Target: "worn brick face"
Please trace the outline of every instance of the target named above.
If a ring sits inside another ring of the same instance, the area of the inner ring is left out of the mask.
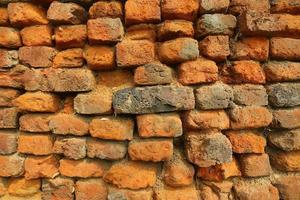
[[[32,26],[23,28],[20,33],[22,39],[23,45],[30,46],[52,46],[52,27],[47,25],[35,25],[37,26]]]

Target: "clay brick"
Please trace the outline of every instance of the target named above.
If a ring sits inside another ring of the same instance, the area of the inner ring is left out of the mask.
[[[32,26],[23,28],[20,32],[23,44],[23,45],[28,46],[52,46],[52,27],[51,27],[47,25],[35,25],[37,26]]]
[[[93,178],[95,179],[79,180],[77,181],[75,185],[75,191],[76,199],[79,200],[106,200],[107,198],[107,192],[108,194],[107,188],[105,184],[102,179],[97,179]]]
[[[39,134],[29,134],[21,133],[23,134],[19,134],[18,143],[18,152],[26,154],[41,155],[47,155],[52,154],[53,146],[53,138],[51,135]]]
[[[199,47],[201,54],[217,62],[223,61],[230,55],[229,40],[229,36],[219,35],[215,35],[217,36],[208,36],[199,42]]]
[[[118,200],[118,198],[123,197],[121,198],[126,198],[132,200],[152,200],[153,198],[153,193],[152,189],[133,190],[127,189],[121,189],[114,187],[109,187],[108,190],[108,199],[114,200]]]
[[[8,10],[9,19],[10,23],[14,26],[20,27],[36,25],[44,25],[49,23],[46,17],[46,13],[44,9],[42,7],[35,5],[31,3],[22,2],[19,2],[15,3],[9,3],[7,8]]]
[[[7,131],[1,130],[0,133],[0,154],[2,154],[2,155],[15,153],[17,150],[17,142],[18,136],[16,132],[12,131]]]
[[[33,132],[49,132],[50,130],[48,123],[49,125],[49,119],[50,119],[48,114],[24,114],[26,115],[22,115],[19,119],[19,127],[20,131]]]
[[[21,196],[21,197],[34,195],[34,194],[39,192],[41,184],[41,181],[37,179],[38,180],[27,180],[24,178],[13,178],[15,179],[10,179],[8,182],[8,192],[10,195],[17,196]]]
[[[273,131],[268,134],[268,141],[270,145],[278,148],[284,151],[293,151],[300,150],[300,139],[299,141],[300,135],[300,129],[296,129],[292,130],[289,130]]]
[[[25,166],[25,177],[27,180],[41,178],[54,178],[58,173],[58,169],[59,165],[58,160],[55,156],[51,155],[47,156],[29,156],[26,158],[24,168]]]
[[[161,41],[174,39],[180,37],[193,37],[194,33],[193,23],[189,21],[181,20],[165,20],[165,21],[158,25],[157,36],[159,41],[160,40]]]
[[[2,26],[9,25],[9,20],[7,8],[1,7],[0,10],[0,25]]]
[[[224,110],[212,110],[208,111],[190,110],[192,111],[188,111],[183,114],[183,122],[185,126],[189,129],[219,129],[217,130],[229,129],[230,123],[230,122],[229,118]]]
[[[138,25],[133,25],[129,27],[126,28],[125,39],[136,40],[148,40],[154,42],[156,41],[156,29],[157,29],[155,25],[151,24],[136,24]]]
[[[179,110],[189,110],[194,108],[195,104],[193,90],[187,87],[169,86],[150,86],[146,87],[138,87],[125,89],[117,91],[114,95],[113,102],[114,111],[117,113],[143,114],[157,112],[167,112]],[[141,98],[144,101],[140,101]],[[156,100],[159,99],[159,101]]]
[[[42,184],[42,189],[43,193],[42,195],[42,199],[47,200],[56,199],[54,198],[68,200],[73,200],[73,193],[72,195],[74,188],[74,182],[71,178],[59,177],[54,177],[56,178],[47,179],[43,179]]]
[[[134,79],[133,74],[131,71],[127,70],[115,70],[113,71],[105,72],[105,71],[98,74],[97,79],[97,85],[99,85],[110,88],[113,92],[115,92],[119,90],[131,87],[134,87]]]
[[[21,46],[22,46],[20,34],[18,30],[14,28],[8,27],[0,27],[0,36],[1,34],[0,43],[0,47],[13,48],[17,48]]]
[[[53,60],[57,52],[54,48],[50,47],[42,46],[37,46],[35,47],[23,47],[19,48],[19,58],[21,63],[27,65],[28,65],[31,67],[40,68],[44,68],[51,67],[52,65]]]
[[[230,0],[200,0],[199,11],[200,14],[209,13],[215,13],[222,12],[226,12],[229,6],[230,2]]]
[[[174,78],[174,73],[172,69],[166,65],[163,64],[159,62],[154,62],[141,66],[140,66],[135,69],[134,76],[134,80],[136,84],[141,85],[151,85],[168,84],[173,82]]]
[[[158,50],[159,56],[160,61],[164,63],[174,64],[182,62],[191,60],[195,60],[199,55],[198,43],[197,40],[190,38],[179,38],[171,40],[165,42],[160,45]]]
[[[20,156],[19,154],[14,154],[12,155],[0,155],[0,177],[4,177],[19,176],[23,174],[24,170],[24,162],[25,158]]]
[[[6,88],[0,88],[0,107],[9,107],[13,106],[13,105],[12,101],[16,98],[22,93],[18,91],[18,90]]]
[[[199,1],[197,0],[185,0],[179,1],[175,0],[171,0],[165,1],[165,0],[161,2],[161,11],[162,17],[164,20],[167,19],[181,19],[185,20],[192,21],[197,17],[197,14],[199,6]]]
[[[293,81],[300,80],[300,64],[296,62],[280,61],[270,61],[264,64],[264,69],[266,76],[267,81],[270,82],[290,81]]]
[[[275,37],[276,38],[271,38],[270,43],[270,54],[271,58],[279,60],[300,60],[300,51],[298,47],[299,47],[300,43],[300,39],[287,38],[283,38]]]
[[[241,131],[234,130],[230,130],[232,131],[228,131],[225,133],[232,145],[232,149],[234,153],[242,154],[249,153],[264,153],[265,151],[266,144],[266,140],[263,135],[259,132],[255,130],[239,130]]]
[[[188,160],[193,163],[200,167],[207,167],[212,166],[218,164],[229,162],[232,160],[232,149],[230,141],[221,133],[217,131],[213,130],[202,130],[204,131],[192,132],[187,132],[185,139],[185,149]]]
[[[176,137],[181,136],[183,132],[181,120],[178,114],[176,113],[164,113],[166,114],[160,113],[162,114],[153,114],[137,115],[136,120],[137,120],[137,124],[139,136],[144,138],[155,137]]]
[[[120,140],[131,140],[133,136],[134,122],[130,118],[110,117],[107,117],[103,118],[93,119],[90,124],[89,131],[92,137],[95,137],[103,139]]]
[[[215,62],[201,57],[196,60],[190,61],[185,62],[179,65],[178,72],[178,78],[179,82],[185,85],[214,82],[218,80],[218,67]]]
[[[271,9],[269,10],[273,13],[284,13],[299,14],[300,10],[300,1],[298,0],[277,0],[275,1],[271,1],[270,3]]]
[[[81,160],[75,160],[61,159],[60,162],[59,171],[63,176],[72,177],[88,178],[89,177],[102,177],[104,173],[104,167],[102,161],[98,160],[85,159]]]
[[[244,177],[254,177],[269,176],[271,172],[271,168],[268,154],[243,154],[239,159],[242,173]]]
[[[13,50],[9,51],[4,49],[0,49],[0,68],[9,68],[13,67],[19,63],[18,58],[18,51]]]
[[[73,48],[75,49],[68,49],[57,53],[53,60],[53,67],[58,68],[68,68],[79,67],[83,66],[84,62],[83,55],[83,50],[78,48]]]
[[[41,92],[27,92],[14,100],[14,105],[18,107],[18,109],[22,111],[39,112],[56,112],[59,108],[59,97],[53,94]]]
[[[267,153],[269,153],[271,163],[273,167],[281,171],[288,172],[299,172],[300,170],[300,151],[293,151],[289,152],[279,151],[272,151]]]
[[[125,162],[120,162],[115,164],[105,173],[104,178],[105,181],[112,184],[117,186],[118,188],[139,189],[150,187],[154,186],[154,185],[156,181],[156,175],[157,171],[156,166],[150,163],[145,163],[134,161],[123,161]]]
[[[249,106],[253,105],[260,106],[268,105],[268,96],[266,90],[263,86],[259,85],[243,84],[245,85],[236,85],[232,86],[233,89],[234,99],[233,101],[237,104],[242,105]]]
[[[92,19],[104,17],[118,18],[122,18],[123,14],[123,6],[121,2],[117,1],[97,1],[99,2],[95,2],[89,9],[89,18]]]
[[[300,127],[300,122],[299,118],[300,114],[300,110],[297,106],[296,108],[290,109],[281,109],[275,110],[272,112],[273,116],[273,119],[272,126],[276,128],[285,128],[289,129],[296,128]]]
[[[151,41],[145,40],[123,40],[123,41],[117,44],[116,47],[116,58],[118,67],[130,67],[147,64],[148,63],[153,61],[155,56],[155,45]]]
[[[54,143],[53,148],[53,152],[58,154],[62,154],[67,158],[77,160],[86,157],[86,139],[82,137],[66,137],[68,138],[61,137],[57,137]]]
[[[267,87],[267,91],[269,99],[269,103],[273,106],[278,107],[291,107],[295,106],[300,105],[300,84],[296,83],[278,83],[276,84],[268,85]]]
[[[88,138],[87,141],[87,156],[91,158],[96,158],[110,160],[118,160],[124,158],[127,152],[127,148],[125,143],[121,142],[105,141],[93,138]]]
[[[56,28],[55,29],[55,39],[56,45],[59,49],[76,48],[80,48],[84,47],[87,37],[87,30],[86,25],[63,25],[65,26],[60,26]]]
[[[254,128],[266,127],[267,126],[272,122],[272,115],[267,108],[263,107],[255,106],[247,106],[245,107],[236,107],[230,110],[229,117],[230,115],[231,123],[231,128],[235,130],[239,129]]]
[[[229,107],[230,104],[233,99],[233,92],[232,88],[228,85],[219,82],[212,85],[202,86],[195,90],[196,106],[197,108],[204,109],[220,109]]]
[[[119,42],[123,39],[124,31],[124,29],[121,20],[118,18],[109,18],[105,17],[105,18],[90,19],[87,23],[87,28],[89,43],[93,44],[114,43]]]
[[[85,48],[84,53],[84,57],[87,63],[89,68],[93,70],[111,70],[115,68],[116,67],[115,60],[115,49],[108,46],[89,46]]]
[[[87,17],[87,14],[84,8],[75,3],[62,3],[57,1],[53,1],[50,5],[47,12],[47,17],[51,23],[56,24],[81,24],[85,22]]]
[[[297,176],[290,175],[288,176],[284,176],[277,178],[275,182],[272,184],[279,190],[280,196],[283,199],[291,200],[300,198],[300,193],[298,190],[298,189],[300,186],[300,178]]]
[[[260,13],[265,12],[269,12],[270,5],[268,0],[231,0],[229,10],[229,12],[235,14],[235,15],[239,15],[246,12],[247,11],[252,10]]]
[[[231,55],[230,58],[234,60],[250,60],[265,61],[268,59],[269,55],[269,42],[268,38],[262,37],[245,37],[240,40],[236,41],[232,40],[230,42]]]
[[[15,108],[0,108],[0,128],[17,128],[18,112],[19,111]]]
[[[0,71],[0,86],[3,87],[20,88],[24,87],[23,86],[24,80],[24,75],[28,68],[24,66],[20,65],[16,65],[16,66],[12,68],[8,71]]]
[[[164,185],[158,184],[162,186],[156,187],[154,189],[154,195],[155,199],[160,200],[178,200],[180,199],[197,200],[199,199],[198,195],[199,197],[198,191],[197,191],[195,186],[193,185],[185,187],[183,187],[175,188]]]

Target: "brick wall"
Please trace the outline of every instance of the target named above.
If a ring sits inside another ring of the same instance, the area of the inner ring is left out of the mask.
[[[300,0],[136,0],[118,1],[66,0],[62,1],[44,0],[29,1],[19,0],[0,0],[0,199],[7,200],[176,200],[300,200]]]

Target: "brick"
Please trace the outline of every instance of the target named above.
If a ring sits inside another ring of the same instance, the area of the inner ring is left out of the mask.
[[[288,175],[290,176],[283,176],[276,179],[275,183],[273,183],[274,185],[278,190],[281,198],[289,200],[298,199],[300,198],[300,193],[297,188],[299,188],[300,186],[300,178],[296,176]]]
[[[28,92],[24,94],[15,99],[14,102],[15,106],[17,106],[19,110],[23,111],[38,112],[56,112],[59,108],[59,97],[53,94],[41,92]]]
[[[300,10],[300,4],[299,6],[300,1],[298,0],[278,0],[276,1],[271,1],[270,4],[271,8],[270,9],[271,13],[285,13],[298,14]]]
[[[0,195],[1,197],[7,193],[7,180],[5,178],[1,178],[0,181]]]
[[[233,90],[234,97],[233,101],[237,104],[242,105],[249,106],[253,105],[260,106],[268,105],[268,96],[266,92],[266,90],[263,86],[259,85],[244,84],[242,85],[236,85],[232,86]]]
[[[244,177],[254,177],[269,176],[271,172],[271,168],[268,154],[243,154],[239,159],[242,173]]]
[[[221,83],[217,83],[212,85],[202,86],[195,90],[196,106],[197,107],[201,109],[218,109],[225,108],[229,107],[230,104],[233,99],[233,92],[232,88],[228,85]]]
[[[82,67],[84,63],[83,52],[83,50],[79,48],[74,48],[72,49],[68,49],[57,53],[53,60],[53,67],[58,68],[69,68],[78,67]]]
[[[117,186],[118,188],[139,189],[150,187],[154,186],[154,185],[156,181],[156,176],[157,170],[155,166],[153,164],[149,163],[145,163],[134,161],[124,161],[115,164],[105,173],[104,178],[105,181],[112,184]]]
[[[264,64],[264,69],[266,76],[267,81],[270,82],[292,81],[300,80],[300,64],[296,62],[280,61],[270,61]]]
[[[88,133],[88,128],[89,126],[87,122],[86,122],[81,118],[73,115],[67,114],[58,114],[54,116],[49,120],[49,127],[52,132],[52,133],[56,134],[65,135],[69,134],[74,135],[80,136],[84,135]]]
[[[196,34],[198,38],[204,37],[208,35],[216,35],[220,34],[227,35],[233,35],[235,29],[237,24],[237,20],[236,20],[235,16],[231,15],[221,14],[203,14],[198,20],[196,24]]]
[[[31,67],[38,68],[42,68],[51,67],[52,65],[53,60],[57,52],[54,48],[50,47],[42,46],[38,46],[34,47],[21,47],[19,50],[19,58],[21,63],[27,65]]]
[[[183,20],[166,20],[157,26],[157,39],[161,41],[174,39],[180,37],[192,37],[194,36],[194,32],[193,23],[189,21]]]
[[[135,139],[129,143],[128,149],[128,153],[131,159],[131,160],[135,160],[148,161],[155,162],[166,161],[171,159],[173,154],[173,145],[172,140],[166,139]]]
[[[59,166],[58,159],[52,155],[48,155],[50,156],[29,156],[26,158],[24,168],[25,166],[25,177],[27,180],[41,178],[51,178],[55,177],[58,173],[58,168]]]
[[[278,107],[291,107],[295,106],[300,105],[300,84],[296,83],[279,83],[277,84],[268,85],[267,87],[267,91],[269,99],[269,103],[273,106]]]
[[[77,181],[75,185],[75,191],[76,199],[79,200],[106,200],[107,198],[107,192],[108,194],[107,188],[105,184],[102,179],[97,179],[93,178],[95,179],[79,180]]]
[[[274,168],[281,171],[288,172],[299,172],[300,170],[300,151],[293,151],[289,152],[279,151],[271,151],[273,152],[268,152],[269,154],[271,163]]]
[[[113,200],[118,200],[119,198],[123,198],[133,200],[152,200],[153,198],[153,193],[152,189],[134,190],[125,189],[121,189],[114,187],[109,187],[108,190],[108,199]]]
[[[84,159],[82,160],[75,160],[61,159],[60,162],[59,171],[63,176],[72,177],[84,178],[93,177],[102,177],[104,173],[104,168],[103,163],[99,160]]]
[[[8,182],[8,192],[10,195],[19,196],[30,196],[36,194],[34,193],[38,193],[41,185],[40,180],[27,180],[24,178],[13,178],[15,179],[10,179]]]
[[[229,162],[232,160],[232,148],[229,140],[221,133],[217,131],[213,130],[209,130],[205,131],[191,132],[187,132],[185,139],[185,149],[187,158],[190,162],[195,164],[200,167],[207,167],[212,166],[218,164]]]
[[[300,135],[300,129],[296,129],[292,130],[287,130],[277,131],[273,131],[268,134],[268,141],[270,144],[270,146],[273,146],[285,151],[293,151],[300,150],[300,139],[299,141]]]
[[[190,0],[184,0],[179,2],[175,0],[170,0],[168,1],[162,1],[161,4],[161,11],[162,17],[164,20],[169,19],[181,19],[185,20],[192,21],[197,17],[197,14],[199,6],[199,1],[197,0],[188,1]]]
[[[106,87],[110,88],[113,92],[115,92],[119,90],[131,87],[134,87],[134,77],[132,72],[128,70],[116,70],[112,71],[106,72],[105,71],[98,74],[97,79],[97,84]]]
[[[10,68],[18,64],[19,63],[18,58],[18,51],[13,50],[9,51],[4,49],[0,49],[0,68]]]
[[[20,65],[16,65],[16,66],[7,71],[1,71],[0,74],[0,86],[3,87],[17,88],[21,88],[23,87],[24,75],[28,68],[24,66]]]
[[[300,117],[299,119],[300,113],[300,108],[296,107],[297,108],[287,109],[282,109],[274,110],[272,111],[273,117],[273,121],[271,125],[276,128],[284,128],[291,129],[300,127]]]
[[[118,67],[130,67],[142,65],[146,64],[153,61],[155,56],[155,45],[151,41],[145,40],[123,40],[123,41],[117,44],[116,47],[116,58]]]
[[[204,184],[201,184],[199,187],[200,198],[205,199],[216,199],[220,198],[217,196],[219,195],[215,193],[212,188]]]
[[[9,3],[7,8],[8,10],[9,20],[12,25],[18,27],[22,27],[34,25],[44,25],[49,23],[46,17],[46,13],[44,9],[42,7],[35,5],[31,3],[22,2],[19,2],[15,3]]]
[[[17,128],[18,112],[19,111],[15,108],[1,108],[0,111],[0,128]]]
[[[108,160],[118,160],[124,158],[127,152],[127,148],[125,143],[122,142],[106,141],[101,140],[93,138],[88,138],[87,141],[87,156],[90,158],[96,158]]]
[[[213,13],[226,12],[229,6],[230,2],[230,0],[220,0],[222,1],[216,0],[202,0],[198,3],[200,3],[199,8],[199,12],[200,14],[209,13]]]
[[[157,200],[177,200],[181,199],[188,200],[186,199],[193,200],[197,200],[199,199],[198,195],[199,197],[198,191],[197,191],[195,186],[193,185],[185,187],[175,188],[164,185],[157,187],[154,188],[154,195]]]
[[[41,155],[47,155],[52,154],[53,150],[53,138],[51,135],[39,134],[29,134],[21,133],[23,134],[19,134],[18,141],[18,152],[26,154]]]
[[[41,192],[37,192],[39,193],[36,193],[30,196],[20,197],[8,194],[5,195],[5,197],[4,195],[2,199],[5,200],[12,200],[16,199],[20,200],[19,199],[23,200],[27,198],[28,197],[30,197],[31,200],[40,200],[41,198]]]
[[[195,39],[189,38],[178,38],[176,39],[170,40],[163,43],[159,46],[158,52],[160,61],[164,63],[174,64],[182,62],[191,60],[195,60],[199,55],[198,43]]]
[[[266,144],[266,140],[263,135],[259,132],[255,130],[230,130],[225,133],[232,145],[232,149],[234,153],[242,154],[249,153],[264,153],[265,151]]]
[[[50,119],[48,114],[24,114],[26,115],[22,115],[19,119],[19,127],[20,131],[33,132],[50,132],[49,123],[49,119]]]
[[[149,86],[147,87],[138,87],[125,89],[117,91],[114,95],[113,102],[114,111],[117,113],[143,114],[157,112],[167,112],[179,110],[188,110],[193,109],[195,105],[194,98],[193,90],[187,87],[165,86]],[[156,100],[159,99],[159,101]]]
[[[22,46],[20,34],[18,30],[14,28],[8,27],[0,27],[0,33],[2,37],[0,39],[0,47],[13,48],[17,48],[21,46]]]
[[[231,0],[229,10],[229,12],[234,14],[237,15],[244,13],[249,10],[255,10],[255,11],[260,13],[265,12],[269,12],[270,5],[268,0]]]
[[[1,7],[0,10],[0,25],[2,26],[9,25],[9,21],[7,8]]]
[[[75,3],[62,3],[57,1],[53,1],[50,5],[47,12],[47,17],[51,23],[56,24],[81,24],[85,22],[87,17],[87,14],[84,8]]]
[[[138,25],[133,25],[129,27],[126,28],[125,39],[136,40],[148,40],[154,42],[156,41],[156,29],[157,29],[155,25],[151,24],[136,24]]]
[[[24,162],[25,158],[20,156],[19,154],[13,154],[11,155],[0,155],[0,176],[3,177],[19,176],[23,174],[24,170]]]
[[[230,45],[231,53],[230,58],[236,60],[250,60],[265,61],[268,59],[269,55],[269,39],[264,37],[245,37],[237,41],[232,40],[230,41]]]
[[[300,52],[298,48],[299,44],[300,46],[300,41],[299,39],[287,38],[283,38],[275,37],[270,39],[270,52],[271,58],[279,60],[300,60]]]
[[[63,25],[65,26],[60,26],[56,28],[55,29],[55,39],[56,45],[59,49],[76,48],[80,48],[84,47],[87,37],[87,30],[86,25]]]
[[[3,155],[15,153],[17,150],[17,144],[18,136],[16,132],[12,131],[7,131],[1,130],[0,133],[0,154]]]
[[[20,32],[23,44],[23,45],[28,46],[52,46],[52,27],[51,27],[47,25],[35,25],[37,26],[32,26],[23,28]]]
[[[89,19],[87,23],[87,27],[89,43],[93,44],[114,43],[119,42],[123,39],[124,31],[124,29],[121,20],[118,18],[111,18],[103,17],[105,18]]]
[[[272,121],[272,115],[267,108],[258,106],[247,106],[245,107],[236,107],[232,109],[229,111],[229,115],[231,120],[231,128],[235,130],[240,129],[254,128],[267,127]]]
[[[117,1],[107,1],[109,2],[104,1],[96,2],[89,8],[89,18],[92,19],[104,17],[118,18],[122,18],[123,14],[123,6],[121,2]]]
[[[115,68],[116,67],[115,58],[115,49],[108,46],[88,46],[84,51],[84,57],[87,63],[89,68],[93,70],[111,70]]]
[[[207,111],[191,110],[192,111],[188,111],[183,114],[183,122],[186,128],[191,129],[219,129],[217,130],[229,129],[230,123],[230,122],[229,118],[224,110],[211,110]]]
[[[135,69],[134,76],[134,80],[136,84],[141,85],[151,85],[168,84],[173,82],[174,78],[174,71],[169,67],[159,62],[153,62],[138,67]]]
[[[92,137],[95,137],[103,139],[118,140],[131,140],[133,136],[134,125],[134,121],[133,120],[129,118],[119,117],[104,117],[100,118],[96,118],[94,119],[90,122],[89,131]]]
[[[206,36],[204,39],[199,42],[199,47],[201,54],[217,62],[223,61],[227,59],[227,55],[228,57],[230,55],[229,40],[229,36],[223,35],[218,35],[214,36],[210,35],[211,36]]]
[[[178,78],[179,82],[185,85],[197,84],[202,83],[207,83],[214,82],[218,80],[218,67],[215,62],[201,57],[195,60],[185,62],[180,64],[178,68]]]
[[[54,177],[56,178],[47,179],[43,179],[42,184],[42,189],[43,193],[42,195],[42,199],[47,200],[55,199],[55,198],[59,199],[72,200],[73,198],[74,182],[71,178],[59,177]]]
[[[0,107],[12,107],[13,105],[12,101],[16,98],[21,94],[18,90],[7,88],[0,88]]]
[[[70,137],[66,138],[62,137],[57,137],[54,143],[53,148],[53,152],[57,154],[61,154],[70,159],[78,160],[86,157],[86,148],[87,150],[86,143],[86,139],[82,137]]]
[[[180,117],[177,113],[162,113],[160,114],[153,114],[137,115],[136,120],[137,120],[137,124],[139,136],[144,138],[155,137],[177,137],[182,135],[183,133],[182,125]]]

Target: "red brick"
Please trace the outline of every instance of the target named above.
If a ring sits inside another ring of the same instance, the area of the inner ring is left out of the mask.
[[[247,11],[252,10],[258,12],[268,12],[270,7],[269,1],[267,0],[231,0],[230,4],[229,11],[234,14],[237,15],[244,13]]]
[[[16,132],[12,131],[7,131],[1,130],[0,133],[0,154],[11,154],[16,152],[17,150],[17,142],[18,136]]]
[[[8,25],[9,23],[8,13],[7,8],[1,7],[0,10],[0,25],[3,26]]]
[[[78,180],[75,185],[75,191],[76,199],[79,200],[106,200],[107,198],[107,192],[108,194],[107,188],[105,184],[102,179],[97,179],[93,178],[95,179]]]
[[[268,154],[243,154],[239,159],[242,173],[244,177],[254,177],[269,176],[271,172],[271,168]]]
[[[80,48],[84,46],[87,38],[87,30],[86,25],[63,25],[65,26],[60,26],[55,29],[55,38],[56,46],[61,49],[74,48],[80,47],[78,48]]]
[[[17,128],[18,112],[19,111],[15,108],[0,108],[0,128]]]
[[[271,163],[273,167],[281,171],[288,172],[299,172],[300,170],[300,151],[293,151],[289,152],[281,151],[272,151],[267,153],[269,153]]]
[[[16,98],[22,93],[18,91],[18,90],[6,88],[0,88],[0,107],[9,107],[13,106],[13,105],[12,101]]]
[[[58,68],[69,68],[78,67],[82,67],[84,63],[83,54],[83,50],[78,48],[74,48],[72,49],[68,49],[57,53],[53,60],[53,67]]]
[[[0,49],[0,68],[9,68],[13,67],[19,63],[18,56],[18,51],[13,50],[9,51],[4,49]]]
[[[167,20],[162,23],[158,25],[157,36],[160,41],[174,39],[178,37],[193,37],[194,33],[193,23],[189,21],[181,20]]]
[[[298,0],[277,0],[275,1],[271,1],[270,3],[271,7],[270,11],[273,13],[284,13],[299,14],[300,10],[300,1]]]
[[[10,27],[0,27],[0,36],[1,34],[0,41],[0,47],[12,48],[16,48],[22,46],[20,34],[18,30]]]
[[[52,154],[53,150],[53,138],[51,135],[39,134],[28,134],[23,133],[19,135],[18,142],[18,152],[26,154],[41,155],[47,155]]]
[[[89,46],[85,48],[84,53],[84,57],[87,63],[89,68],[93,70],[111,70],[115,68],[116,67],[115,60],[115,49],[111,47],[107,46]]]
[[[50,118],[48,114],[24,114],[26,115],[22,115],[19,119],[19,128],[21,131],[32,132],[50,132],[49,124],[49,120]]]
[[[86,157],[86,139],[83,137],[56,137],[56,139],[53,146],[53,152],[57,154],[61,154],[70,159],[78,160]]]
[[[199,42],[199,47],[201,54],[213,60],[218,62],[226,60],[227,56],[231,55],[230,54],[229,41],[229,36],[226,36],[219,35],[215,36],[208,36]]]
[[[64,177],[59,177],[58,175],[58,177],[47,179],[43,179],[42,184],[42,192],[43,190],[42,199],[45,200],[58,200],[62,199],[67,200],[73,200],[73,196],[75,196],[72,194],[74,190],[74,183],[73,179]]]
[[[279,60],[300,60],[300,51],[298,47],[299,47],[300,43],[300,39],[286,38],[281,38],[277,37],[275,38],[271,38],[270,43],[270,52],[271,58]]]
[[[24,170],[24,162],[25,158],[20,156],[19,154],[14,154],[12,155],[0,155],[0,177],[4,177],[19,176],[23,174]]]
[[[192,21],[197,17],[197,14],[199,6],[199,1],[197,0],[184,0],[180,1],[174,0],[169,0],[167,1],[162,1],[161,4],[161,11],[162,17],[164,20],[167,19],[182,19]]]
[[[202,0],[198,3],[200,3],[199,12],[200,14],[209,13],[226,12],[229,6],[230,2],[230,0]]]
[[[297,107],[293,109],[282,109],[274,110],[272,111],[273,117],[273,119],[272,126],[276,128],[284,128],[291,129],[300,127],[300,108]]]
[[[35,25],[37,26],[32,26],[23,28],[20,32],[22,39],[23,45],[30,46],[52,46],[52,29],[50,26],[46,25]]]
[[[264,69],[266,76],[267,81],[270,82],[292,81],[300,80],[300,63],[295,62],[281,61],[270,61],[264,64]]]
[[[133,25],[129,27],[126,28],[125,38],[127,39],[136,40],[148,40],[154,42],[156,41],[156,26],[152,24],[136,24],[138,25]]]
[[[89,9],[89,18],[93,19],[98,18],[105,17],[118,18],[122,18],[123,14],[123,6],[121,2],[117,1],[97,1],[99,2],[95,2]]]

